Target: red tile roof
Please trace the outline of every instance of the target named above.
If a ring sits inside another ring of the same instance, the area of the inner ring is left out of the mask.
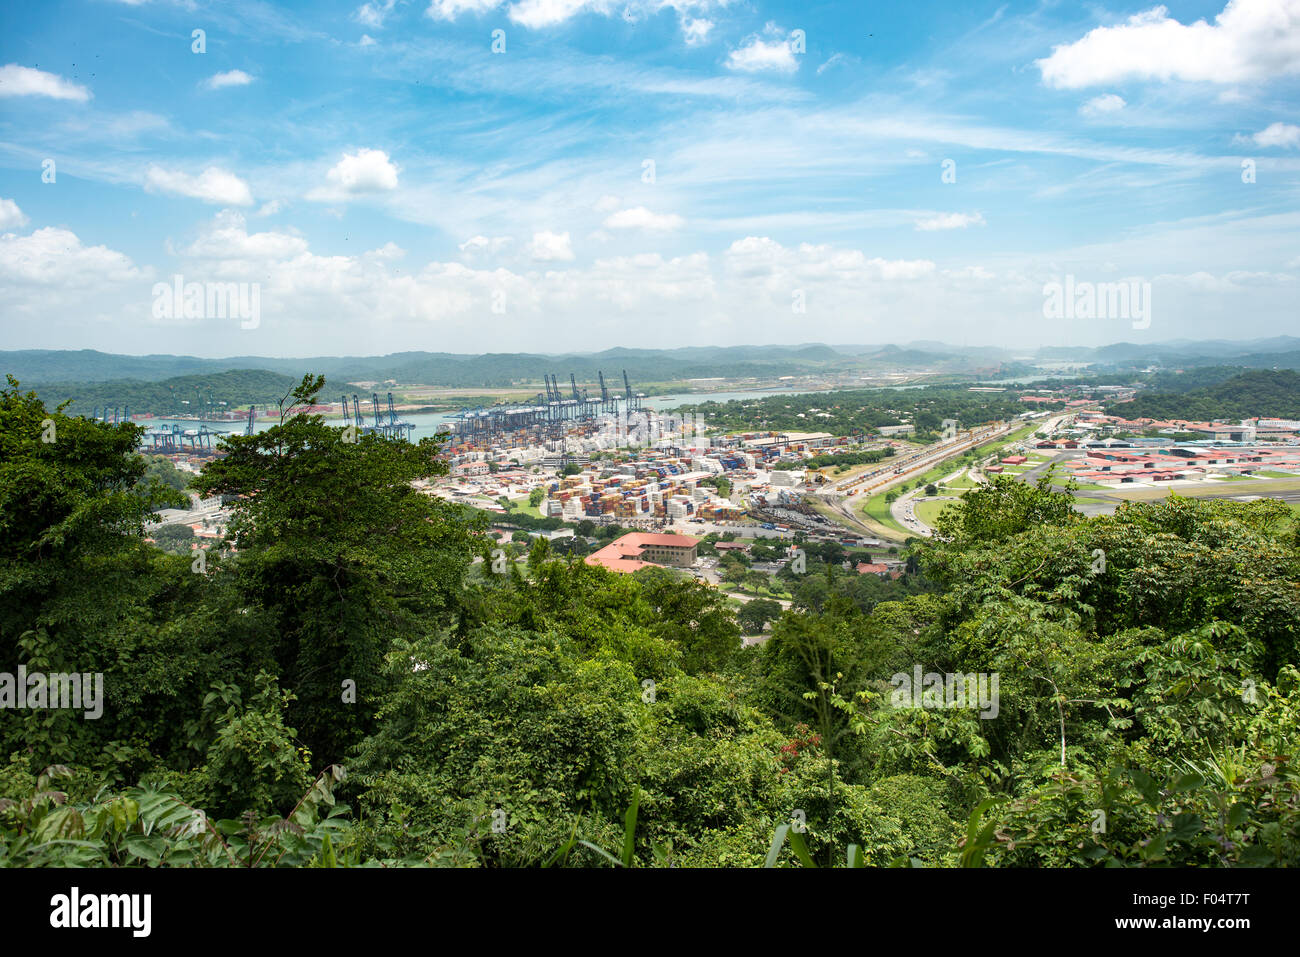
[[[696,545],[699,540],[689,536],[669,534],[641,533],[628,533],[596,552],[586,557],[585,564],[597,565],[612,571],[631,572],[653,564],[640,560],[639,556],[643,548],[649,545],[686,548]]]

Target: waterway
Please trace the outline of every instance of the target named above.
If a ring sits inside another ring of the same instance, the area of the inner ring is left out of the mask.
[[[721,402],[785,395],[803,395],[832,390],[763,389],[765,390],[676,393],[646,397],[642,400],[644,406],[662,412],[689,405],[712,401]],[[433,437],[455,419],[456,414],[446,412],[409,414],[399,412],[399,419],[415,424],[412,436],[414,442],[426,437]],[[194,420],[152,419],[135,421],[151,430],[166,426],[176,425],[185,430],[197,428],[197,424]],[[246,422],[208,422],[208,429],[220,434],[244,434]],[[274,425],[276,421],[267,419],[254,422],[255,432],[262,432]],[[926,383],[914,383],[906,385],[875,387],[902,390],[926,387]],[[1051,376],[1036,376],[1019,379],[998,380],[997,384],[1010,384],[1020,381],[1034,381]],[[364,415],[366,423],[372,422],[372,415]],[[335,418],[327,421],[339,423],[341,419]]]
[[[779,389],[773,390],[680,393],[647,397],[642,401],[646,407],[662,412],[685,405],[713,401],[723,402],[739,399],[761,398],[776,395],[791,395],[806,394],[809,390],[802,391]],[[427,437],[433,437],[455,418],[455,413],[431,413],[407,414],[398,412],[399,419],[416,425],[411,435],[414,442]],[[151,430],[175,425],[184,430],[197,429],[198,423],[193,420],[183,420],[156,418],[136,420],[136,424]],[[246,422],[223,422],[206,422],[210,430],[219,434],[245,434]],[[259,433],[271,428],[277,421],[268,419],[254,422],[254,430]],[[368,423],[373,421],[371,414],[363,418]],[[326,419],[337,425],[342,419]]]

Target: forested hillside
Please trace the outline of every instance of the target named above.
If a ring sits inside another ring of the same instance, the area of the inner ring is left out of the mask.
[[[31,350],[0,353],[2,368],[24,381],[35,383],[75,382],[80,384],[125,379],[156,381],[191,375],[208,375],[236,369],[259,369],[299,378],[309,369],[328,375],[332,383],[393,380],[404,385],[419,384],[459,388],[500,387],[541,384],[543,374],[576,375],[580,383],[594,383],[600,370],[614,385],[624,369],[635,382],[681,381],[694,378],[747,377],[771,378],[808,373],[928,366],[954,371],[997,370],[999,361],[940,352],[901,351],[895,347],[874,348],[848,355],[824,345],[749,346],[666,349],[612,349],[596,354],[543,355],[523,353],[464,354],[408,352],[379,356],[353,356],[301,359],[250,357],[211,359],[182,356],[120,356],[90,351]]]
[[[1300,726],[1300,538],[1283,503],[1170,500],[1123,507],[1113,518],[1081,519],[1067,496],[1000,477],[943,514],[937,538],[917,548],[904,579],[871,583],[810,555],[805,582],[762,646],[741,649],[739,626],[720,591],[658,568],[625,577],[549,554],[545,544],[496,575],[479,519],[412,487],[441,470],[431,439],[409,446],[365,436],[350,444],[317,416],[294,412],[320,395],[324,380],[310,376],[296,388],[287,422],[252,437],[228,436],[229,455],[205,468],[200,491],[239,497],[228,549],[179,558],[143,541],[151,509],[175,493],[145,482],[132,426],[113,427],[53,413],[13,381],[0,394],[0,655],[4,670],[103,673],[103,714],[35,707],[7,712],[0,731],[0,864],[184,866],[708,866],[1226,866],[1294,863],[1300,856],[1300,790],[1293,767]],[[944,706],[943,692],[900,696],[900,677],[961,674],[996,693],[978,707]]]
[[[125,379],[99,383],[55,383],[40,385],[40,394],[49,408],[53,409],[66,400],[72,400],[68,410],[72,415],[90,415],[95,407],[129,408],[133,412],[151,412],[158,415],[195,415],[201,406],[210,412],[226,409],[247,408],[251,402],[259,407],[276,404],[290,392],[298,380],[275,372],[252,369],[242,369],[219,372],[179,376],[156,382]]]
[[[1183,391],[1165,391],[1158,386],[1156,391],[1138,394],[1131,402],[1110,404],[1107,413],[1129,418],[1182,419],[1191,421],[1234,420],[1257,416],[1288,418],[1300,418],[1300,372],[1283,369],[1246,371],[1213,384]]]

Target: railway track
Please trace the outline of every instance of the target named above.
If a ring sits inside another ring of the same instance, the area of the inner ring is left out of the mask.
[[[844,495],[869,493],[883,486],[908,477],[939,462],[984,443],[1006,432],[1011,427],[1007,424],[998,424],[960,433],[957,442],[937,444],[910,454],[827,490],[832,493]]]

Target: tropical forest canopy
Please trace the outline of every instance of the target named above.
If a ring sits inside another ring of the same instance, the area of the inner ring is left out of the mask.
[[[851,573],[833,552],[810,553],[790,610],[759,608],[748,618],[775,619],[764,645],[741,648],[739,622],[720,591],[661,568],[621,576],[551,552],[544,541],[496,575],[484,518],[419,492],[413,483],[443,472],[433,439],[412,445],[344,434],[303,410],[326,386],[309,375],[287,400],[285,422],[251,437],[235,435],[194,484],[238,502],[226,545],[191,554],[146,543],[154,510],[178,498],[135,451],[138,431],[53,412],[11,378],[0,403],[0,670],[103,674],[103,711],[8,709],[0,722],[0,865],[48,865],[688,865],[1236,865],[1293,863],[1300,852],[1300,789],[1292,766],[1300,728],[1300,541],[1285,504],[1182,499],[1124,506],[1112,517],[1084,519],[1052,488],[999,478],[943,513],[937,537],[915,547],[898,581]],[[980,710],[899,698],[898,677],[932,673],[998,677],[997,706]]]
[[[1164,420],[1177,419],[1193,421],[1236,420],[1257,416],[1293,419],[1300,418],[1300,372],[1282,369],[1245,371],[1217,383],[1183,391],[1153,391],[1140,394],[1131,402],[1113,404],[1106,409],[1108,413],[1131,419],[1145,417]],[[1199,375],[1189,380],[1205,383]]]

